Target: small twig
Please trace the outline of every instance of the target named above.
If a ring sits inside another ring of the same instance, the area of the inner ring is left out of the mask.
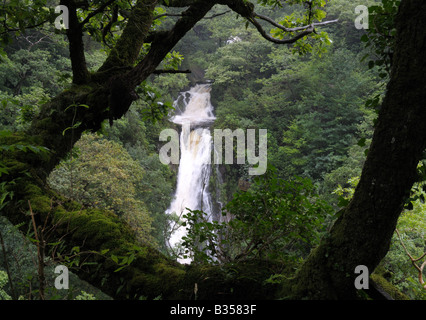
[[[42,36],[40,39],[34,42],[33,43],[30,39],[31,36],[28,36],[22,38],[25,39],[29,44],[28,51],[31,51],[32,47],[40,43],[46,38],[50,37],[50,35],[49,34]]]
[[[45,300],[44,292],[45,282],[44,267],[45,243],[43,235],[43,232],[38,233],[38,229],[36,225],[34,214],[33,210],[32,209],[30,201],[28,201],[30,212],[31,217],[35,235],[37,249],[38,263],[39,289],[39,296],[41,300]]]
[[[153,20],[156,20],[163,17],[182,17],[182,14],[175,14],[163,13],[165,14],[161,14],[154,17]]]

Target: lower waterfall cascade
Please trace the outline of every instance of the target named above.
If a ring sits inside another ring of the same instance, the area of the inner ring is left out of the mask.
[[[177,185],[174,198],[165,214],[176,214],[182,223],[185,220],[181,217],[185,214],[187,208],[194,210],[202,210],[207,214],[209,219],[212,219],[214,214],[212,199],[209,189],[209,182],[212,168],[211,163],[211,157],[213,146],[211,132],[209,127],[215,119],[213,112],[213,107],[210,100],[211,84],[197,84],[188,91],[180,93],[174,104],[176,114],[169,120],[181,126],[180,139],[180,155],[177,180]],[[181,241],[182,237],[186,235],[188,231],[186,227],[176,224],[172,226],[171,234],[167,244],[172,251]],[[188,258],[179,258],[177,262],[184,263],[191,263],[192,259]]]

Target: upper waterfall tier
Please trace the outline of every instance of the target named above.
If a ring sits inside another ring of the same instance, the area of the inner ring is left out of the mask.
[[[177,100],[175,101],[174,105],[176,112],[174,116],[170,120],[175,123],[180,124],[189,123],[192,125],[198,125],[211,122],[215,120],[215,116],[213,114],[213,107],[210,101],[210,94],[211,88],[210,84],[197,84],[188,91],[181,93]]]

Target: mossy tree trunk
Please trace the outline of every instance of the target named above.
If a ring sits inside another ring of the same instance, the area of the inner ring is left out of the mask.
[[[402,0],[397,17],[397,34],[393,68],[385,99],[381,107],[372,142],[362,173],[361,178],[352,200],[333,226],[329,234],[307,259],[287,293],[296,298],[337,299],[353,299],[357,297],[357,291],[354,285],[356,265],[366,265],[371,274],[387,253],[396,224],[412,186],[417,177],[416,169],[426,147],[426,60],[424,56],[426,48],[426,36],[423,25],[426,18],[426,2],[422,0]]]
[[[73,86],[60,94],[42,107],[40,114],[32,123],[31,127],[27,133],[34,137],[38,137],[40,144],[53,151],[48,162],[44,161],[40,166],[43,179],[47,176],[56,164],[68,153],[84,131],[96,131],[100,129],[103,122],[109,119],[111,124],[115,119],[121,118],[128,110],[133,101],[139,98],[135,91],[137,86],[152,74],[167,54],[188,31],[210,10],[214,3],[209,3],[205,1],[197,1],[183,13],[184,18],[178,20],[173,29],[155,34],[149,34],[150,27],[154,19],[153,13],[158,1],[152,0],[139,0],[133,9],[128,22],[115,46],[101,67],[94,73],[90,74],[87,70],[82,39],[82,25],[76,19],[75,15],[76,6],[74,0],[63,0],[62,3],[68,6],[70,13],[70,24],[67,34],[69,41],[73,75]],[[142,45],[147,42],[151,43],[151,48],[144,58],[136,64]]]

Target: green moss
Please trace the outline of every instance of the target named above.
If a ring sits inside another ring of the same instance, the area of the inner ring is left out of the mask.
[[[55,207],[54,217],[55,221],[60,223],[68,228],[68,229],[73,230],[72,235],[73,242],[75,243],[88,241],[92,247],[101,250],[108,248],[115,248],[121,240],[133,240],[131,236],[123,236],[128,232],[130,233],[114,214],[107,210],[91,209],[84,209],[74,210],[78,207],[74,202],[70,202],[64,205],[72,210],[68,211],[62,206]]]
[[[52,211],[52,199],[50,198],[42,192],[41,188],[33,184],[28,184],[25,188],[25,194],[32,195],[26,199],[28,199],[31,206],[31,208],[34,214],[40,214],[44,216],[48,214]]]
[[[400,291],[385,278],[387,271],[382,267],[380,266],[376,268],[376,269],[370,276],[370,278],[374,283],[377,286],[387,293],[395,300],[410,300],[409,297],[404,294]]]
[[[177,265],[173,265],[171,262],[166,260],[158,263],[154,266],[155,273],[159,280],[159,287],[164,289],[165,292],[167,292],[168,296],[172,295],[179,291],[180,287],[182,284],[182,280],[185,276],[185,272],[182,267]]]
[[[174,293],[174,292],[179,290],[179,285],[183,275],[184,271],[180,270],[173,270],[172,272],[175,276],[174,278],[170,277],[172,273],[163,274],[161,273],[159,274],[143,272],[136,270],[132,278],[127,283],[127,292],[129,292],[131,296],[136,297],[140,297],[142,296],[148,299],[153,299],[160,296],[165,299],[169,299]]]

